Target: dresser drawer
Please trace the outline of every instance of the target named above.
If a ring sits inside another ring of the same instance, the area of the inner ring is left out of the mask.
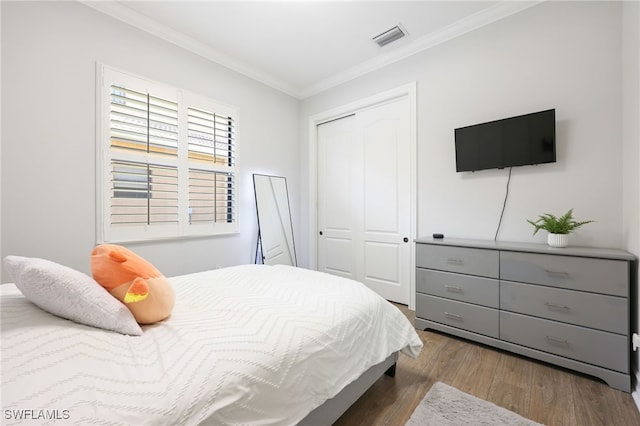
[[[499,308],[499,281],[496,279],[467,275],[424,269],[417,269],[416,276],[416,288],[417,292],[480,305],[495,308]]]
[[[505,312],[500,312],[500,339],[565,357],[626,373],[629,371],[629,350],[626,336],[619,335],[572,325]]]
[[[522,282],[606,294],[628,297],[629,262],[625,261],[541,254],[502,251],[500,255],[500,276],[502,280]]]
[[[626,298],[574,291],[562,289],[511,282],[500,281],[500,309],[568,323],[620,334],[627,334],[629,327],[628,305]]]
[[[422,318],[491,337],[498,338],[499,334],[499,316],[497,310],[480,306],[417,293],[416,298],[416,317]]]
[[[495,250],[491,250],[424,244],[416,244],[416,266],[418,267],[487,277],[494,278],[498,278],[499,274],[499,252]]]

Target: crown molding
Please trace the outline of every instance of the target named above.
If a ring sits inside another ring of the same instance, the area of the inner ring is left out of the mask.
[[[114,1],[76,0],[79,2],[98,11],[155,36],[227,68],[237,72],[291,96],[300,99],[300,92],[293,87],[234,58],[210,47],[205,44],[174,30]]]
[[[411,43],[370,60],[302,89],[298,89],[266,73],[260,71],[230,56],[216,50],[207,45],[159,23],[129,8],[113,1],[77,0],[78,2],[135,27],[218,64],[298,99],[304,99],[394,63],[482,27],[546,1],[547,0],[521,1],[502,1],[491,7],[462,19],[436,32],[417,39]]]
[[[434,33],[419,38],[409,44],[363,63],[321,81],[304,89],[301,94],[301,99],[309,97],[374,71],[436,46],[480,28],[544,2],[545,0],[537,0],[533,1],[512,1],[502,2],[460,20]]]

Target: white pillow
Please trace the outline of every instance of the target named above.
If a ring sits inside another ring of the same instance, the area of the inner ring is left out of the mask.
[[[9,275],[15,284],[27,299],[42,309],[50,313],[79,323],[128,335],[142,335],[142,330],[127,307],[114,297],[98,283],[86,274],[65,266],[44,259],[15,256],[6,256],[4,260],[4,265]]]

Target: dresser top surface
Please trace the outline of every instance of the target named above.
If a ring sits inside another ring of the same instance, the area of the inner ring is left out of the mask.
[[[424,244],[459,247],[476,248],[509,251],[537,253],[557,255],[588,257],[632,261],[636,259],[633,254],[623,250],[611,248],[585,247],[570,246],[563,248],[552,247],[544,244],[517,242],[482,240],[449,238],[437,239],[430,237],[415,238],[415,242],[419,244]]]

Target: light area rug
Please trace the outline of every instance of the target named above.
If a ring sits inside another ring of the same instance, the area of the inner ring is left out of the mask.
[[[455,388],[440,382],[436,382],[414,411],[406,426],[425,426],[430,425],[441,426],[476,425],[507,426],[532,426],[541,425],[504,408],[461,391]]]

